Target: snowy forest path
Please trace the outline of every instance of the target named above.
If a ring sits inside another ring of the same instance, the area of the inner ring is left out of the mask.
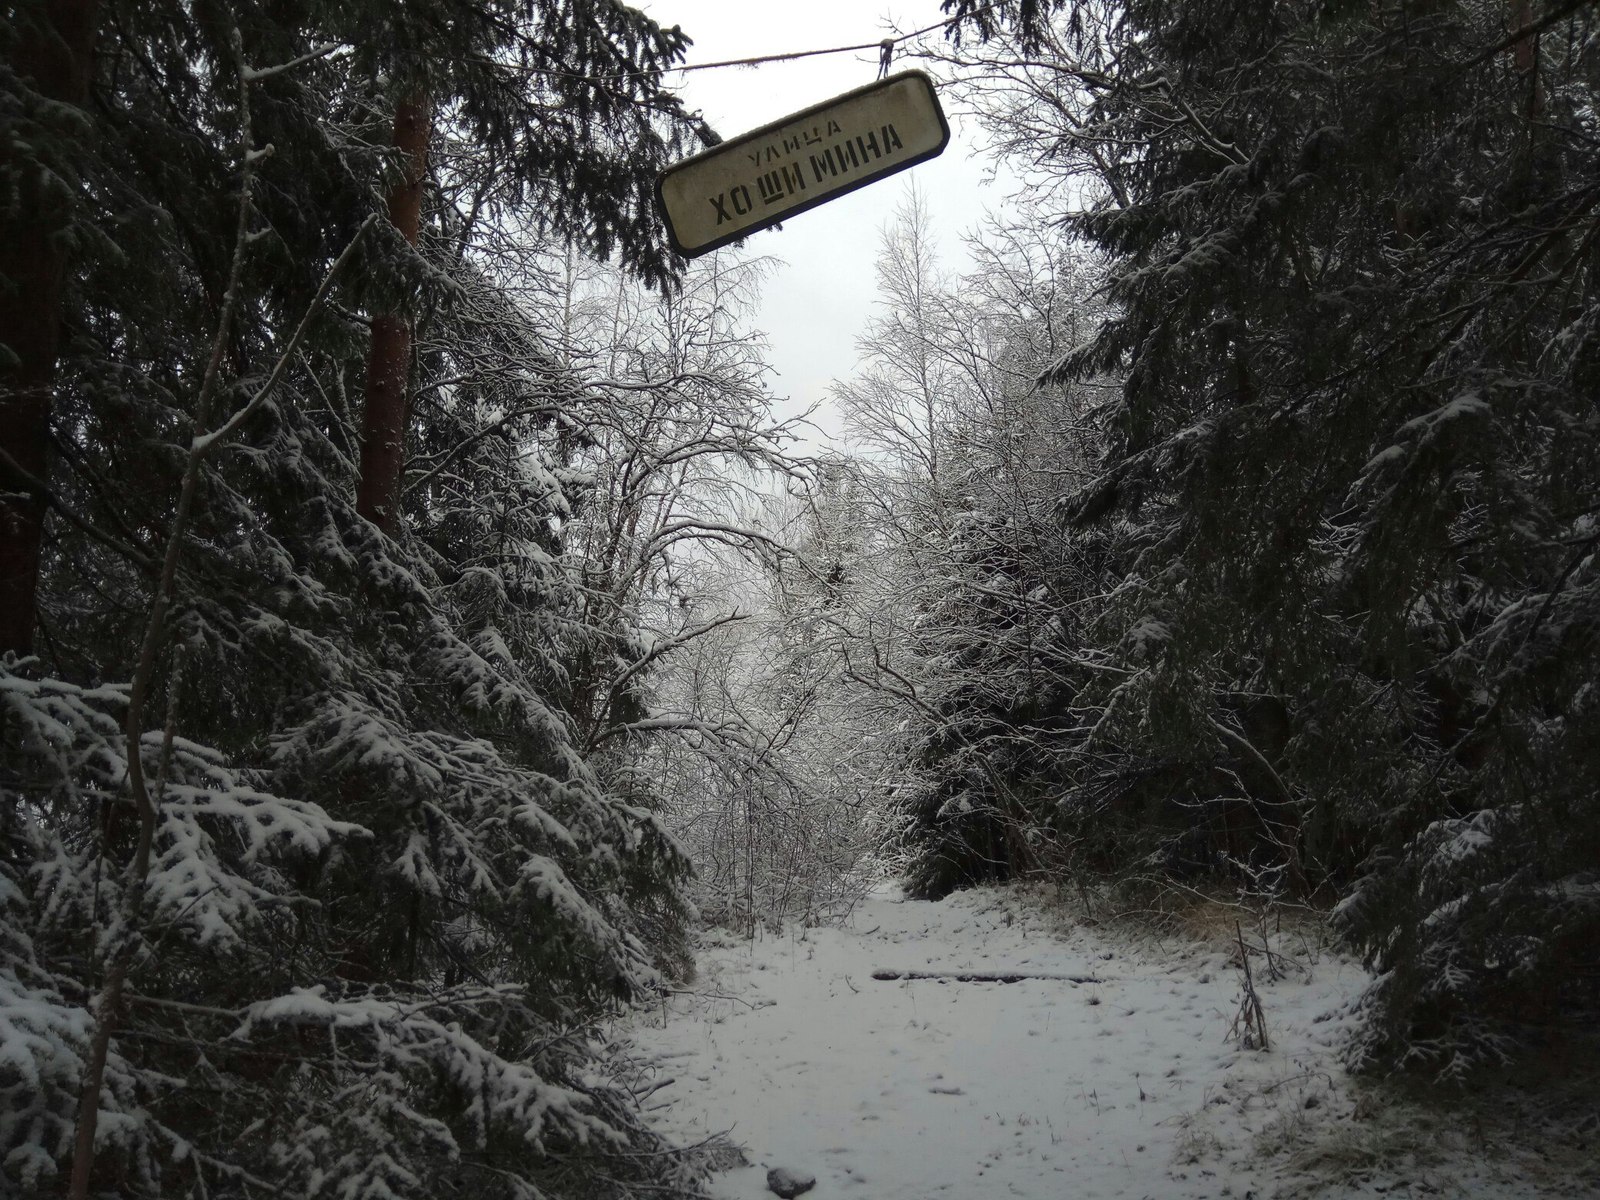
[[[926,904],[879,893],[858,906],[844,929],[797,930],[745,940],[718,933],[701,948],[697,983],[635,1021],[632,1050],[655,1065],[652,1119],[685,1143],[723,1131],[745,1149],[750,1164],[718,1176],[712,1192],[725,1200],[755,1200],[766,1193],[766,1168],[785,1166],[817,1176],[816,1195],[893,1200],[934,1197],[1228,1197],[1468,1194],[1477,1190],[1461,1155],[1428,1160],[1439,1139],[1423,1125],[1357,1119],[1357,1099],[1338,1064],[1339,1011],[1367,981],[1358,964],[1283,940],[1290,968],[1261,988],[1271,1049],[1242,1049],[1229,1031],[1240,1000],[1239,972],[1218,947],[1180,939],[1137,941],[1087,923],[1070,923],[1019,891],[984,889]],[[874,971],[964,977],[873,980]],[[1373,1165],[1398,1148],[1405,1170]],[[1004,984],[966,978],[985,974],[1027,976]],[[1513,1181],[1501,1176],[1493,1194],[1520,1194]],[[1417,1151],[1390,1142],[1414,1136]]]

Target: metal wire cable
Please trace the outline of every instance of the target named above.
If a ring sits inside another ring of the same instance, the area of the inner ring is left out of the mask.
[[[900,43],[910,41],[940,29],[946,29],[957,23],[958,18],[950,17],[911,32],[870,42],[841,46],[754,56],[713,62],[674,66],[604,75],[591,75],[554,68],[524,65],[487,58],[472,58],[464,60],[517,73],[582,79],[598,83],[650,77],[659,74],[681,73],[737,67],[752,67],[813,57],[872,50],[890,54]],[[966,20],[1003,5],[1007,0],[991,0],[991,2],[965,15]]]

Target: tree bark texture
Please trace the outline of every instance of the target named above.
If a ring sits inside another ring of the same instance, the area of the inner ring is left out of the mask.
[[[0,652],[30,653],[33,643],[45,500],[42,487],[48,476],[48,442],[66,260],[62,236],[69,222],[68,208],[40,163],[0,140],[0,182],[16,191],[8,211],[0,216],[0,428],[0,638]],[[85,105],[98,17],[98,0],[51,0],[17,6],[11,67],[44,101]]]
[[[1530,34],[1517,40],[1513,48],[1513,62],[1516,74],[1528,83],[1527,117],[1532,121],[1543,115],[1544,99],[1542,84],[1538,71],[1538,34]],[[1534,24],[1532,0],[1510,0],[1509,22],[1513,31],[1528,29]]]
[[[373,320],[366,387],[357,511],[391,535],[397,529],[405,456],[405,436],[409,418],[409,372],[411,353],[411,331],[407,318],[397,313],[379,315]],[[388,218],[411,246],[417,244],[431,122],[428,99],[418,93],[401,102],[396,111],[392,144],[404,154],[404,175],[388,196]]]

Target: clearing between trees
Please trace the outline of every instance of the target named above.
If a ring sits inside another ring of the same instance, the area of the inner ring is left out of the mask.
[[[1337,1056],[1351,1004],[1369,981],[1366,971],[1299,929],[1244,930],[1269,1048],[1239,1025],[1242,990],[1235,930],[1217,937],[1143,935],[1067,914],[1037,891],[989,888],[957,893],[938,903],[908,901],[884,887],[860,904],[842,928],[792,929],[747,940],[713,932],[702,947],[698,983],[638,1017],[626,1031],[653,1118],[668,1136],[690,1144],[725,1134],[748,1160],[716,1178],[711,1192],[723,1200],[766,1197],[768,1169],[781,1166],[816,1177],[815,1197],[1091,1197],[1516,1196],[1594,1195],[1579,1158],[1540,1139],[1388,1096],[1347,1076]],[[874,971],[913,977],[874,980]]]

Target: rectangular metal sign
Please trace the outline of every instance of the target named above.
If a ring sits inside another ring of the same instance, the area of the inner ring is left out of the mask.
[[[657,179],[657,192],[675,250],[688,257],[698,256],[882,178],[939,155],[950,140],[950,130],[928,75],[910,70],[847,93],[730,140],[666,169]]]

